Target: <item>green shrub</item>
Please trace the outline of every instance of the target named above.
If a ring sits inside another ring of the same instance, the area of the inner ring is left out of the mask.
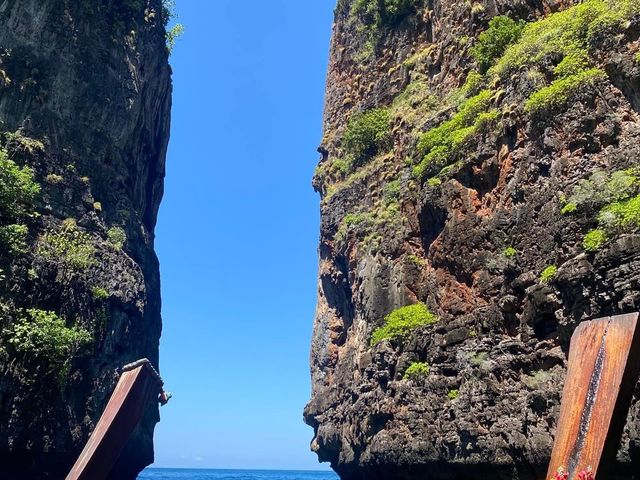
[[[37,366],[39,370],[43,368],[48,368],[47,373],[57,372],[65,369],[71,357],[83,347],[92,341],[92,336],[86,329],[77,326],[67,327],[65,320],[53,312],[34,309],[29,309],[12,325],[6,330],[4,342],[9,353],[18,360]]]
[[[0,227],[0,243],[4,248],[7,251],[11,254],[16,255],[24,254],[28,251],[27,244],[28,228],[26,225],[18,224],[11,224]]]
[[[55,174],[51,173],[53,174],[48,174],[45,178],[46,182],[52,185],[57,185],[63,182],[65,178],[60,175]]]
[[[538,389],[543,387],[551,381],[552,381],[552,376],[550,372],[543,370],[539,370],[532,373],[534,374],[523,376],[522,379],[523,383],[528,387],[532,389]]]
[[[103,300],[108,299],[110,295],[108,291],[105,289],[101,287],[93,287],[92,290],[92,295],[94,299],[99,300]]]
[[[637,196],[621,202],[616,202],[605,207],[600,213],[599,217],[600,223],[611,229],[626,230],[640,228],[640,195]]]
[[[396,201],[399,198],[401,189],[401,184],[399,180],[393,180],[386,184],[384,189],[384,193],[385,203],[389,204]]]
[[[457,389],[453,389],[449,391],[447,395],[450,400],[454,400],[458,398],[459,396],[459,390]]]
[[[577,209],[577,204],[572,202],[568,202],[562,207],[561,212],[563,215],[572,213],[576,211]]]
[[[583,246],[586,251],[595,251],[599,249],[609,240],[617,234],[640,228],[640,196],[638,192],[640,188],[640,178],[637,167],[608,173],[604,171],[596,171],[587,179],[583,179],[576,185],[568,202],[563,209],[563,213],[567,211],[576,211],[582,204],[600,208],[598,219],[599,226],[586,234],[583,239]]]
[[[348,170],[351,171],[365,164],[372,158],[378,154],[389,150],[392,146],[392,141],[390,132],[391,128],[391,116],[389,110],[385,108],[379,108],[356,114],[349,120],[343,140],[343,146],[345,151],[349,158],[349,165]]]
[[[403,376],[403,379],[409,379],[414,380],[428,376],[430,371],[430,367],[427,363],[419,362],[414,362],[407,368]]]
[[[577,74],[575,65],[580,64],[583,70],[589,68],[582,62],[588,58],[589,43],[594,33],[603,22],[611,26],[611,18],[615,19],[614,23],[621,25],[626,20],[631,19],[637,7],[637,0],[587,0],[580,4],[526,25],[518,41],[506,49],[504,54],[492,69],[493,73],[503,78],[507,78],[522,67],[538,65],[548,58],[559,58],[561,64],[564,58],[570,57],[556,74],[560,77],[564,74]]]
[[[437,187],[441,185],[442,185],[442,181],[440,178],[436,177],[432,177],[427,180],[427,185],[430,187]]]
[[[66,225],[54,231],[48,231],[41,237],[37,252],[43,258],[71,268],[77,270],[84,270],[95,264],[95,248],[91,242],[91,237],[89,234],[79,231],[75,225]]]
[[[557,272],[557,266],[553,265],[550,265],[543,270],[540,275],[540,281],[543,283],[547,283],[549,282],[556,276]]]
[[[508,46],[517,41],[520,37],[524,28],[525,23],[522,21],[517,21],[505,16],[497,16],[490,20],[488,29],[480,34],[477,42],[475,46],[471,48],[471,54],[475,59],[481,71],[486,71],[498,58],[502,56]]]
[[[177,15],[175,12],[175,0],[162,0],[162,5],[163,21],[166,31],[165,36],[167,48],[170,54],[171,54],[178,38],[182,36],[184,32],[184,26],[180,23],[175,23],[172,27],[168,27],[168,24],[173,20],[177,19]]]
[[[443,166],[454,162],[457,156],[471,137],[484,129],[498,118],[497,110],[487,111],[491,102],[492,92],[488,90],[483,90],[475,96],[468,99],[461,105],[457,113],[449,120],[421,135],[417,145],[418,153],[423,156],[422,161],[414,167],[413,173],[416,178],[422,178],[431,164]]]
[[[480,352],[473,354],[469,359],[471,364],[477,367],[481,366],[487,362],[489,357],[488,356],[487,352]]]
[[[607,234],[604,230],[600,229],[594,229],[586,234],[583,240],[583,246],[586,251],[595,251],[599,249],[606,243],[607,239]]]
[[[6,150],[0,148],[0,214],[5,217],[13,219],[31,214],[31,205],[40,191],[40,185],[35,182],[33,171],[28,167],[20,167],[13,160],[9,159]]]
[[[371,345],[373,346],[385,339],[389,339],[402,340],[407,338],[413,330],[419,327],[436,323],[438,319],[427,307],[424,303],[417,303],[417,304],[406,306],[395,310],[385,317],[384,321],[384,325],[374,330],[371,339]]]
[[[426,265],[426,261],[418,256],[413,254],[410,254],[406,257],[408,262],[419,267],[423,267]]]
[[[532,113],[541,113],[565,106],[576,92],[606,76],[602,70],[595,68],[589,53],[595,39],[603,35],[612,36],[621,30],[622,26],[640,12],[640,4],[635,0],[586,0],[580,4],[526,25],[517,41],[506,49],[503,55],[489,71],[491,76],[504,79],[525,68],[530,71],[548,68],[550,61],[553,68],[554,80],[550,85],[533,94],[526,104],[527,110]]]
[[[20,129],[14,132],[5,132],[4,134],[7,140],[7,149],[12,152],[17,152],[31,156],[38,153],[43,153],[45,150],[45,146],[42,141],[25,136]]]
[[[477,95],[480,91],[485,79],[483,75],[476,71],[470,71],[467,76],[464,84],[461,88],[461,92],[465,97]]]
[[[342,245],[346,242],[349,231],[356,226],[365,226],[365,228],[373,227],[375,224],[374,216],[369,212],[363,212],[359,213],[352,213],[345,215],[339,226],[334,239],[338,246]]]
[[[124,246],[127,240],[126,233],[123,228],[119,227],[112,227],[108,230],[107,234],[110,244],[116,248],[117,250],[121,250]]]
[[[419,7],[423,5],[423,0],[355,0],[353,4],[352,14],[360,19],[364,24],[369,26],[374,29],[379,29],[385,27],[392,27],[408,16],[415,13]]]
[[[566,105],[575,94],[581,92],[586,86],[595,84],[599,80],[606,78],[606,73],[599,68],[593,68],[561,79],[555,80],[548,86],[541,89],[533,94],[525,103],[526,110],[534,114],[539,114],[551,112],[566,106]]]
[[[166,29],[166,45],[168,50],[170,54],[173,52],[175,45],[177,41],[184,33],[185,29],[184,25],[180,23],[176,23],[170,28]]]
[[[635,169],[628,169],[616,171],[610,174],[604,171],[597,171],[592,174],[589,179],[584,179],[580,180],[574,189],[568,201],[576,205],[577,208],[584,204],[600,205],[623,201],[634,195],[640,187],[640,179]]]
[[[503,255],[508,258],[512,258],[516,256],[517,255],[517,251],[514,247],[510,246],[506,248],[505,248],[503,252]]]

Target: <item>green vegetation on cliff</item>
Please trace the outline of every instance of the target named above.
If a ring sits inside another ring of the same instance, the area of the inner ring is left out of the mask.
[[[46,375],[53,374],[57,375],[60,382],[64,382],[70,359],[83,347],[89,344],[92,340],[91,334],[84,328],[77,326],[67,326],[66,320],[53,312],[36,309],[29,309],[17,314],[19,316],[3,334],[3,341],[0,350],[29,370],[34,375]]]
[[[587,179],[582,179],[575,187],[561,210],[562,213],[589,214],[595,209],[599,212],[597,216],[598,227],[590,231],[584,236],[583,243],[584,249],[592,252],[598,250],[610,240],[622,233],[635,231],[640,228],[640,175],[637,168],[631,168],[610,173],[603,171],[596,171]]]
[[[40,187],[34,180],[33,170],[27,166],[21,167],[8,157],[6,149],[0,149],[0,213],[3,218],[13,219],[26,216],[32,213],[30,209],[33,202],[40,191]]]
[[[471,54],[475,59],[481,71],[485,72],[496,60],[502,56],[507,47],[519,39],[522,33],[524,26],[524,21],[517,21],[505,16],[497,16],[490,21],[488,29],[479,35],[478,41],[475,46],[471,48]]]
[[[489,110],[493,93],[489,90],[484,90],[476,95],[464,101],[454,116],[449,120],[421,135],[417,147],[418,153],[422,159],[419,164],[414,167],[413,173],[416,178],[422,178],[430,165],[445,166],[457,160],[458,155],[473,136],[483,130],[498,118],[498,110]]]
[[[346,171],[349,172],[355,170],[363,165],[376,155],[388,150],[392,145],[392,140],[390,134],[390,113],[388,109],[378,108],[355,114],[349,121],[343,139],[343,144],[346,155]]]
[[[556,276],[558,269],[556,265],[548,265],[540,274],[540,281],[543,283],[547,283],[551,281]]]
[[[80,271],[88,268],[96,262],[95,255],[95,248],[91,241],[91,236],[87,233],[80,231],[75,224],[75,222],[67,222],[57,229],[46,232],[41,238],[37,252],[43,258],[62,266],[66,266],[72,269]]]
[[[403,376],[403,380],[404,379],[416,380],[428,376],[430,371],[430,367],[427,363],[419,362],[414,362],[407,368]]]
[[[419,7],[423,5],[423,0],[355,0],[351,11],[352,15],[358,18],[366,25],[376,28],[391,27],[406,17],[416,12]],[[344,4],[344,0],[340,1]]]
[[[384,321],[384,325],[374,330],[371,337],[371,345],[373,346],[385,339],[402,340],[407,338],[413,330],[422,326],[430,325],[436,323],[438,319],[428,308],[424,303],[417,303],[417,304],[406,306],[395,310],[385,317]]]
[[[5,149],[0,149],[0,219],[2,223],[0,227],[0,252],[13,256],[25,253],[27,249],[26,241],[29,231],[25,222],[35,215],[33,208],[33,204],[40,191],[40,186],[34,179],[33,170],[27,166],[19,166],[14,160],[10,159]]]

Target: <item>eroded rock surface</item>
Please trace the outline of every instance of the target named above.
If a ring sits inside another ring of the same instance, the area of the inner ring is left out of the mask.
[[[0,9],[0,144],[10,159],[31,169],[40,191],[33,202],[33,215],[19,219],[28,229],[24,248],[10,252],[5,242],[0,249],[0,291],[2,339],[0,343],[0,477],[4,479],[64,479],[99,418],[117,380],[116,370],[125,364],[146,357],[158,366],[158,346],[161,329],[159,270],[154,248],[154,228],[162,192],[171,103],[171,81],[161,0],[1,0]],[[126,449],[114,479],[132,478],[153,459],[153,429],[158,419],[157,405],[152,407]],[[26,311],[52,312],[66,323],[67,330],[57,326],[56,334],[39,338],[35,329],[17,337],[18,328],[34,326],[36,317]],[[90,334],[90,341],[65,338],[75,328]],[[0,211],[0,224],[15,222]]]
[[[538,110],[527,101],[561,77],[556,68],[566,55],[550,53],[506,75],[482,72],[479,88],[471,88],[468,79],[479,70],[470,49],[494,16],[503,15],[530,23],[573,7],[574,2],[541,0],[454,2],[436,0],[408,3],[416,7],[380,28],[347,0],[338,3],[331,49],[321,159],[313,184],[322,197],[319,290],[311,356],[313,390],[304,420],[315,429],[312,449],[345,479],[544,479],[555,430],[571,333],[579,323],[590,318],[640,310],[640,215],[620,229],[606,230],[606,240],[594,248],[585,235],[603,228],[605,203],[596,200],[614,174],[637,176],[640,156],[640,13],[632,1],[624,19],[612,26],[591,25],[584,48],[596,80],[583,83],[562,101]],[[479,90],[488,91],[491,127],[474,130],[461,146],[415,173],[426,152],[420,150],[420,137],[453,117]],[[376,150],[358,169],[343,163],[349,154],[344,137],[355,114],[381,108],[389,111],[392,148]],[[386,340],[371,346],[371,334],[391,311],[421,301],[440,319],[436,324],[415,329],[405,340]],[[620,478],[637,478],[640,465],[640,403],[632,406],[618,458]],[[415,361],[429,364],[429,374],[417,379],[403,379],[405,370]],[[543,281],[540,274],[552,266],[558,270]]]

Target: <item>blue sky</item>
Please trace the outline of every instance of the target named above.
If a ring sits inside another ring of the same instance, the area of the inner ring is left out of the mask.
[[[291,0],[177,0],[177,13],[187,29],[170,58],[174,71],[174,101],[165,193],[157,229],[156,245],[161,264],[164,324],[161,345],[161,372],[174,397],[161,411],[162,419],[156,430],[156,467],[321,469],[308,447],[313,431],[302,422],[302,410],[310,394],[308,355],[316,293],[317,249],[319,230],[318,197],[309,185],[318,156],[315,150],[321,139],[322,108],[333,4],[331,0],[295,1]]]

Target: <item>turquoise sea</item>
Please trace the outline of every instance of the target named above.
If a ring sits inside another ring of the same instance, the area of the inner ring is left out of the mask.
[[[332,472],[304,471],[253,470],[216,470],[194,469],[171,469],[149,468],[144,471],[138,478],[138,480],[339,480],[337,475]]]

